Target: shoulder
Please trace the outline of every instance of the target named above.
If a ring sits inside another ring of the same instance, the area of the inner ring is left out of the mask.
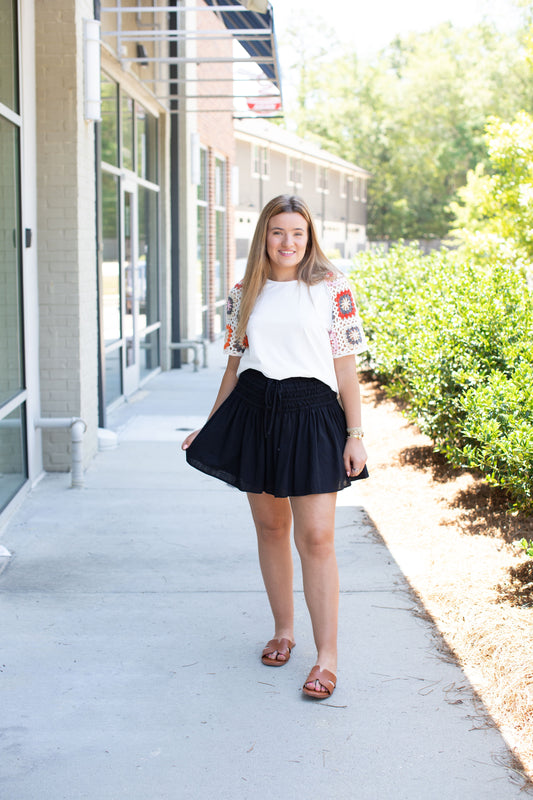
[[[346,292],[352,292],[352,287],[348,278],[341,273],[329,272],[323,282],[324,287],[325,286],[332,297],[336,297],[339,293]]]

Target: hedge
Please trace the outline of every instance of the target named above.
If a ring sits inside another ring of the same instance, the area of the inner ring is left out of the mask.
[[[488,267],[455,253],[440,251],[424,257],[416,247],[398,246],[386,254],[364,253],[357,258],[351,275],[370,345],[367,364],[387,386],[390,393],[407,401],[410,417],[434,440],[436,449],[444,453],[453,466],[476,468],[492,483],[504,487],[517,509],[533,508],[533,311],[532,296],[524,275],[509,263],[497,261]]]

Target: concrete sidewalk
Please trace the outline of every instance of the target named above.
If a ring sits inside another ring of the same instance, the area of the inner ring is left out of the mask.
[[[0,800],[216,800],[287,796],[318,800],[501,800],[523,797],[505,742],[476,699],[461,668],[439,654],[439,637],[417,611],[403,576],[359,504],[356,486],[339,494],[337,528],[341,588],[339,684],[330,702],[304,699],[299,689],[314,661],[314,648],[298,570],[296,574],[296,646],[289,665],[278,670],[260,664],[259,653],[272,634],[270,615],[257,562],[254,532],[245,495],[187,467],[179,445],[186,431],[207,415],[222,376],[219,356],[212,367],[194,373],[187,368],[158,376],[129,403],[113,414],[110,426],[120,432],[119,448],[98,454],[87,473],[85,489],[71,491],[67,475],[46,475],[2,532],[1,543],[14,555],[0,578],[1,626],[0,684],[2,688],[0,740]]]

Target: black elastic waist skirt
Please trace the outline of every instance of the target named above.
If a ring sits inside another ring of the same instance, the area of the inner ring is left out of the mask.
[[[269,379],[256,370],[247,370],[241,374],[234,390],[201,430],[185,454],[190,465],[243,491],[255,493],[265,492],[280,497],[336,492],[349,486],[351,481],[368,477],[367,469],[354,478],[348,477],[344,468],[343,453],[346,440],[346,423],[344,413],[330,387],[318,380],[310,378]]]

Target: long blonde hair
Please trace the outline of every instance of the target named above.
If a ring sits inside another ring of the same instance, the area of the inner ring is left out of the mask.
[[[243,280],[238,324],[235,333],[236,340],[243,342],[249,318],[257,299],[270,275],[270,263],[267,253],[266,244],[269,220],[280,213],[298,213],[306,220],[308,227],[308,239],[304,256],[297,269],[297,279],[309,285],[313,285],[327,278],[331,273],[335,275],[340,274],[327,258],[319,245],[311,213],[306,203],[299,196],[281,195],[274,198],[267,203],[260,214],[253,237]]]

